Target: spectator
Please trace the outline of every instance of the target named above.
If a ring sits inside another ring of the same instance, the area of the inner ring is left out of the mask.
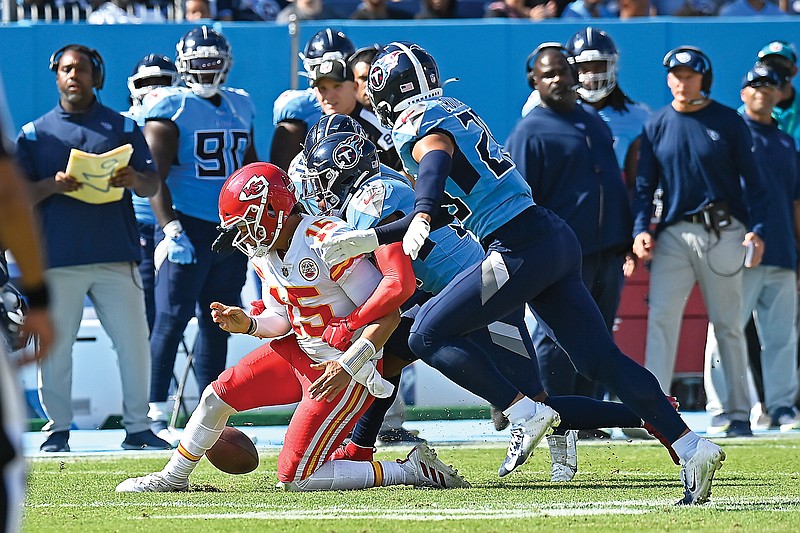
[[[22,128],[17,143],[17,154],[42,223],[48,260],[47,278],[52,294],[52,312],[57,318],[54,347],[50,357],[39,368],[40,399],[49,419],[43,430],[50,433],[40,449],[46,452],[69,452],[69,430],[72,424],[72,350],[80,325],[85,296],[89,297],[118,354],[123,395],[123,423],[127,434],[122,446],[127,449],[168,449],[169,444],[158,438],[148,428],[147,413],[148,377],[150,366],[148,355],[148,331],[141,279],[135,265],[141,258],[136,222],[131,204],[131,190],[142,196],[151,196],[158,188],[158,180],[149,150],[140,129],[134,122],[99,103],[93,91],[102,89],[104,78],[103,61],[98,52],[81,45],[70,44],[51,55],[50,69],[54,71],[60,98],[55,108]],[[115,170],[107,179],[111,191],[121,189],[121,199],[104,203],[89,203],[68,194],[81,190],[83,184],[65,172],[72,148],[91,153],[103,153],[129,143],[133,148],[130,164]]]
[[[555,18],[557,15],[557,5],[555,0],[498,0],[488,4],[484,16],[486,18],[518,18],[534,20],[542,20],[550,18]]]
[[[284,24],[288,24],[290,15],[295,14],[298,21],[305,20],[320,20],[346,18],[330,7],[324,5],[323,0],[290,0],[290,3],[280,11],[276,19],[277,23]]]
[[[449,18],[457,18],[456,12],[457,8],[457,0],[421,0],[420,10],[413,18],[420,19]]]
[[[618,4],[619,10],[619,17],[621,20],[625,20],[638,17],[645,17],[651,15],[651,6],[649,0],[619,0]]]
[[[797,248],[800,237],[800,170],[794,138],[779,130],[771,111],[781,94],[779,89],[784,79],[775,71],[757,63],[746,75],[742,83],[741,98],[745,105],[744,118],[754,139],[756,162],[772,200],[765,232],[769,243],[760,266],[745,269],[742,277],[744,303],[742,326],[754,317],[761,344],[760,363],[766,411],[771,417],[770,428],[786,431],[800,427],[800,421],[793,407],[798,387],[797,373],[797,303],[796,290],[797,268]],[[723,369],[726,362],[720,356],[713,328],[709,327],[706,348],[705,382],[709,402],[719,406],[718,396],[725,396],[727,388]],[[715,416],[723,413],[711,411]]]
[[[506,143],[509,153],[530,186],[537,203],[553,211],[568,223],[578,238],[582,251],[582,279],[601,312],[607,331],[611,332],[623,283],[623,267],[631,242],[632,218],[628,197],[614,151],[613,140],[610,129],[593,109],[577,102],[575,73],[567,60],[567,50],[545,42],[546,48],[535,51],[533,78],[542,102],[517,124]],[[598,399],[603,395],[596,383],[578,375],[569,357],[538,323],[532,333],[545,390],[552,395],[578,394]],[[590,29],[588,39],[594,38],[594,31]]]
[[[611,18],[615,16],[606,6],[605,0],[577,0],[567,5],[561,15],[561,18],[569,19],[580,18]]]
[[[158,87],[178,85],[180,77],[172,60],[165,56],[157,54],[148,54],[137,63],[132,73],[128,78],[128,85],[131,101],[131,106],[126,115],[133,119],[140,127],[144,127],[144,109],[142,105],[142,101],[146,94]],[[143,284],[149,332],[153,329],[155,314],[154,288],[155,278],[154,257],[156,220],[148,199],[134,194],[132,199],[139,232],[139,240],[142,251],[142,257],[138,267]]]
[[[199,26],[186,33],[177,44],[178,55],[176,66],[186,87],[164,87],[148,94],[144,101],[146,123],[144,131],[162,179],[162,186],[150,201],[160,229],[156,233],[155,263],[158,271],[155,288],[156,316],[150,345],[153,362],[150,399],[151,403],[150,417],[155,431],[174,443],[176,437],[167,426],[167,400],[177,350],[187,323],[195,315],[198,321],[198,335],[193,351],[195,375],[199,388],[204,389],[226,366],[228,334],[216,327],[207,310],[212,301],[238,302],[246,274],[246,259],[236,254],[221,255],[212,252],[211,245],[217,236],[218,213],[217,200],[226,177],[240,166],[256,159],[253,128],[254,110],[252,100],[246,92],[224,86],[233,58],[231,48],[226,38],[207,26]]]
[[[199,23],[199,21],[208,20],[212,20],[211,8],[209,0],[186,0],[184,6],[184,19],[189,22]],[[233,20],[231,19],[227,19],[221,16],[219,20]]]
[[[749,16],[785,16],[786,14],[775,4],[767,0],[735,0],[724,5],[719,11],[719,16],[736,16],[740,17]]]
[[[357,20],[377,20],[392,19],[396,20],[413,18],[412,14],[406,11],[394,7],[388,4],[386,0],[364,0],[360,6],[351,14],[350,18]]]
[[[779,129],[786,132],[800,142],[800,97],[791,82],[798,72],[796,50],[793,44],[783,41],[775,40],[763,47],[758,54],[758,60],[780,74],[783,80],[779,101],[773,109],[773,117],[777,120]]]
[[[0,268],[5,267],[3,250],[10,249],[22,273],[22,287],[27,296],[27,313],[20,331],[14,323],[14,334],[26,337],[31,333],[38,337],[38,353],[34,355],[41,360],[46,356],[53,339],[53,328],[48,311],[48,291],[45,281],[39,231],[32,211],[24,180],[11,156],[12,144],[3,136],[0,140],[0,210],[3,214],[0,225]],[[22,454],[22,434],[24,430],[24,413],[22,396],[15,378],[15,371],[6,355],[18,346],[10,346],[6,351],[6,344],[0,338],[0,412],[2,416],[0,427],[0,511],[0,531],[11,533],[19,531],[26,478],[24,458]],[[0,78],[0,132],[10,125],[11,119],[4,113],[7,108]],[[9,333],[7,326],[9,308],[4,301],[0,301],[2,335]],[[0,285],[5,285],[9,278],[5,276]]]
[[[224,0],[217,5],[217,19],[229,21],[275,21],[281,8],[275,0]]]
[[[683,5],[677,8],[677,10],[672,14],[675,16],[687,17],[702,16],[716,16],[719,9],[719,3],[715,0],[684,0]]]
[[[663,61],[667,73],[667,83],[674,97],[671,104],[654,113],[645,124],[642,136],[636,185],[634,235],[634,251],[641,260],[651,261],[648,321],[645,364],[656,375],[665,393],[670,391],[683,308],[695,282],[699,283],[711,322],[716,330],[729,388],[723,407],[729,423],[728,436],[750,435],[745,338],[740,324],[743,304],[741,273],[746,245],[754,246],[753,266],[760,264],[764,249],[761,233],[767,216],[768,198],[752,153],[752,138],[743,120],[735,111],[711,99],[712,68],[710,60],[700,49],[682,45],[667,53]],[[654,192],[659,185],[663,190],[663,217],[652,234],[649,229]]]

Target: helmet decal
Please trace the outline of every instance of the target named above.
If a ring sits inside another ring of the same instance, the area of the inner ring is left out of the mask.
[[[267,194],[268,188],[268,183],[266,179],[263,175],[253,175],[246,183],[242,189],[239,198],[242,201],[246,201],[261,197]]]
[[[371,87],[376,90],[382,89],[385,85],[386,81],[391,73],[398,65],[400,56],[403,52],[399,49],[378,58],[372,65],[369,81]]]
[[[359,155],[363,146],[364,138],[359,135],[352,135],[338,145],[334,150],[332,154],[332,159],[337,166],[342,169],[349,169],[355,167],[359,160]]]

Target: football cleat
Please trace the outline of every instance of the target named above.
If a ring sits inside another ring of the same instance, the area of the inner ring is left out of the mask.
[[[417,487],[438,488],[469,488],[470,484],[451,466],[445,464],[437,457],[436,452],[425,443],[421,443],[413,448],[405,460],[396,460],[406,471],[413,474],[415,479],[413,485]]]
[[[188,490],[189,484],[188,480],[176,485],[168,481],[162,472],[156,472],[140,477],[130,478],[118,484],[116,488],[116,492],[183,492]]]
[[[547,442],[550,450],[551,458],[551,482],[564,482],[571,481],[577,472],[577,431],[571,430],[564,435],[553,435],[547,436]]]
[[[707,439],[700,439],[695,453],[681,468],[680,474],[684,487],[684,497],[676,504],[685,505],[702,504],[709,500],[711,493],[711,487],[715,472],[721,468],[726,455],[722,448]]]
[[[499,468],[498,475],[504,477],[526,461],[539,442],[556,427],[560,424],[560,415],[550,407],[545,405],[540,405],[531,417],[511,424],[511,438],[505,459]]]

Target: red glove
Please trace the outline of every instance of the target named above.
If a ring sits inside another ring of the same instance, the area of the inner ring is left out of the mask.
[[[265,305],[263,300],[256,300],[251,302],[251,316],[258,316],[265,311]]]
[[[332,347],[341,351],[345,351],[352,343],[351,339],[355,331],[350,329],[347,317],[341,318],[335,317],[328,322],[322,336],[323,340]]]

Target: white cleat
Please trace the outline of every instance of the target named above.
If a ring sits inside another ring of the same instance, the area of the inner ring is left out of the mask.
[[[509,444],[506,457],[499,469],[498,476],[504,477],[526,461],[534,449],[544,437],[560,424],[560,415],[549,406],[541,404],[530,418],[511,423],[511,440]]]
[[[573,430],[569,430],[565,435],[551,435],[547,437],[547,440],[551,456],[551,482],[567,482],[572,480],[577,472],[577,431]]]
[[[119,484],[116,488],[116,492],[180,492],[187,491],[189,486],[188,480],[181,484],[176,485],[166,480],[165,476],[160,472],[156,472],[145,476],[127,479]]]
[[[721,468],[726,455],[720,446],[706,439],[700,439],[698,443],[696,453],[682,466],[680,474],[684,487],[684,498],[677,503],[681,505],[689,505],[706,503],[710,499],[712,482],[715,472]]]
[[[414,486],[432,488],[469,488],[470,484],[451,466],[445,464],[437,457],[436,452],[425,443],[421,443],[413,448],[405,460],[397,460],[406,471],[413,473],[415,479]]]

